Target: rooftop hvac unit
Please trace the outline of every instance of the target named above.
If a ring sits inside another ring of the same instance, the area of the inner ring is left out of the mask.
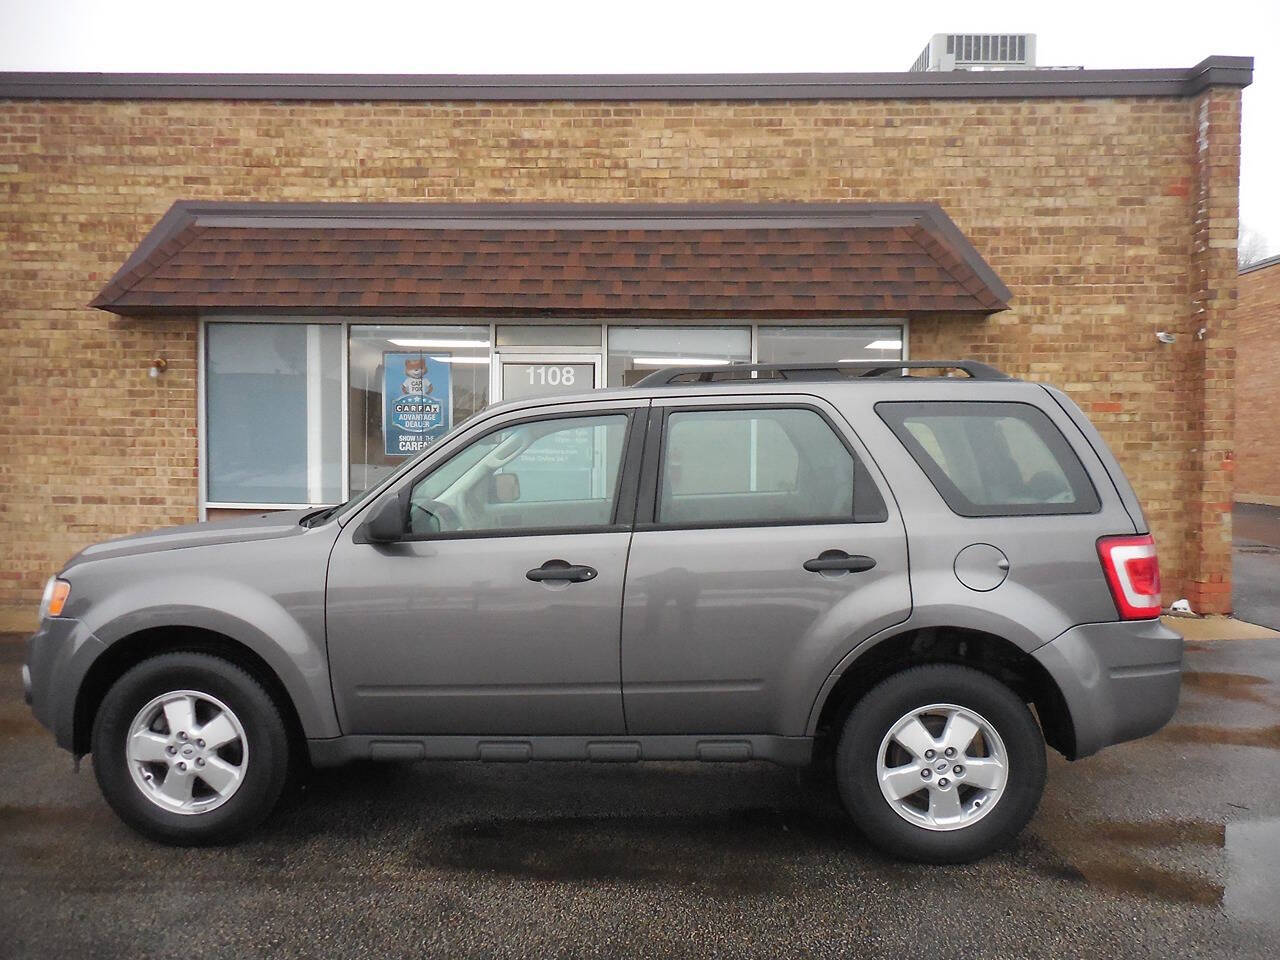
[[[911,68],[913,72],[931,71],[1035,69],[1035,34],[935,34]]]

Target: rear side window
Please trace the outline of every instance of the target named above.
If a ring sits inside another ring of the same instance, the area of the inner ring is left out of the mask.
[[[1082,464],[1060,431],[1040,409],[1025,403],[940,401],[936,402],[883,402],[876,405],[877,413],[899,438],[955,514],[974,517],[1095,513],[1100,507],[1100,500]]]
[[[817,522],[877,522],[887,519],[885,505],[864,467],[818,412],[802,408],[672,411],[665,423],[657,518],[658,523],[680,525],[716,525]]]

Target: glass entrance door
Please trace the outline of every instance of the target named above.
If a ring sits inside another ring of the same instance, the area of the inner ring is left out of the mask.
[[[497,355],[494,392],[498,400],[510,400],[541,396],[579,393],[595,389],[601,385],[602,355],[575,353],[549,354],[510,353]]]

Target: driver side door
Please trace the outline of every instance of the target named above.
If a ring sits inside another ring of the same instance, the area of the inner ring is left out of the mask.
[[[393,543],[362,543],[358,532],[376,505],[345,526],[331,557],[327,598],[328,643],[335,697],[344,734],[488,735],[603,735],[624,733],[619,666],[622,591],[648,401],[627,400],[604,404],[568,404],[504,416],[403,482],[410,487],[404,537]]]

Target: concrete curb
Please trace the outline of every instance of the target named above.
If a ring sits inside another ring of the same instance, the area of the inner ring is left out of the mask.
[[[1255,624],[1229,617],[1218,616],[1202,617],[1173,617],[1167,616],[1162,618],[1162,622],[1171,629],[1182,635],[1186,640],[1196,642],[1226,641],[1248,639],[1273,639],[1280,638],[1280,632]]]

